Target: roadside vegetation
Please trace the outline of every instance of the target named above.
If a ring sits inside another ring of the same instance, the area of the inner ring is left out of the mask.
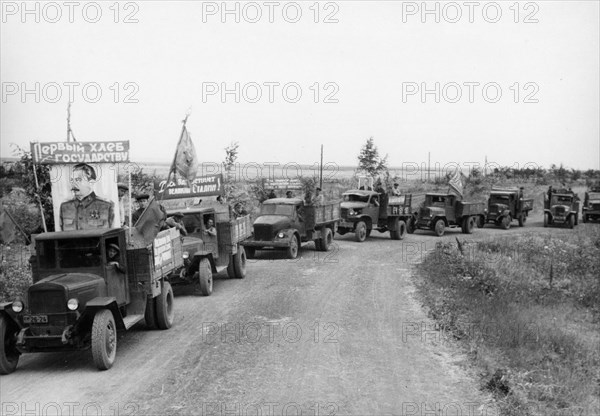
[[[557,235],[538,231],[522,235],[475,242],[461,242],[460,237],[454,242],[439,243],[418,267],[421,277],[417,282],[420,293],[431,314],[444,332],[461,343],[482,375],[482,388],[493,393],[504,415],[585,415],[600,414],[600,348],[600,227],[590,224]]]

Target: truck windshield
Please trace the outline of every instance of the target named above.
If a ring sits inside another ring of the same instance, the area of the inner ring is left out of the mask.
[[[369,195],[351,194],[346,194],[344,195],[343,196],[343,201],[346,202],[357,202],[368,203],[369,199]]]
[[[567,205],[571,204],[572,198],[571,196],[567,195],[554,195],[552,199],[552,204],[555,205]]]
[[[491,203],[504,204],[508,204],[509,202],[509,196],[507,195],[496,195],[492,194],[490,197],[490,199]]]
[[[101,251],[100,240],[96,238],[82,238],[74,240],[52,240],[39,242],[37,248],[37,254],[40,260],[40,267],[50,269],[58,268],[63,269],[97,267],[102,265],[102,255]]]
[[[269,204],[265,204],[261,206],[260,215],[279,215],[291,217],[294,211],[294,205],[283,205]]]
[[[429,195],[431,196],[427,196],[427,198],[426,205],[435,206],[445,206],[446,197],[445,196],[433,195]]]

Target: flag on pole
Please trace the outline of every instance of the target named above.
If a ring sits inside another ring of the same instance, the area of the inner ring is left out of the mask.
[[[178,174],[185,178],[190,183],[195,177],[198,169],[196,151],[193,143],[185,125],[184,124],[179,142],[177,146],[175,156],[171,168],[170,173]]]
[[[16,233],[16,229],[15,224],[8,214],[6,213],[4,207],[0,213],[0,243],[5,244],[10,244],[14,240]]]
[[[463,196],[463,186],[461,178],[461,174],[459,171],[458,165],[453,175],[450,177],[448,185],[452,191],[462,198]]]

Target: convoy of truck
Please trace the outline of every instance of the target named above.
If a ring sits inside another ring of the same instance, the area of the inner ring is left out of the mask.
[[[431,231],[442,237],[447,229],[459,228],[468,235],[490,222],[506,230],[515,219],[522,228],[533,207],[533,199],[524,199],[523,188],[492,188],[487,204],[480,202],[466,202],[454,193],[428,193],[418,209],[412,207],[413,195],[389,195],[381,190],[374,191],[372,186],[361,186],[343,193],[342,200],[313,204],[299,198],[272,198],[264,201],[253,224],[249,214],[233,218],[229,210],[217,211],[214,207],[194,206],[181,210],[183,234],[174,227],[149,235],[125,228],[49,232],[34,236],[35,251],[31,258],[33,281],[25,297],[0,304],[0,375],[15,372],[21,353],[89,349],[96,367],[101,370],[110,369],[116,357],[118,330],[126,330],[143,320],[149,328],[169,329],[174,323],[174,298],[172,286],[189,284],[200,294],[207,296],[213,291],[212,276],[226,270],[229,277],[241,279],[246,276],[246,260],[255,257],[257,250],[277,249],[285,251],[288,259],[296,259],[302,243],[313,241],[317,251],[330,251],[335,234],[354,233],[355,241],[364,242],[373,230],[390,233],[391,240],[400,240],[417,229]],[[548,191],[544,204],[544,226],[561,225],[571,228],[578,224],[579,198],[569,190]],[[600,188],[592,188],[585,196],[582,213],[583,222],[600,219]]]

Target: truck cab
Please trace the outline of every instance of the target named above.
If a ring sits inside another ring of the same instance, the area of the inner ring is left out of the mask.
[[[85,349],[91,346],[93,359],[98,368],[104,370],[112,366],[116,353],[116,331],[129,328],[143,319],[151,326],[157,325],[160,329],[169,329],[173,322],[173,295],[170,285],[154,272],[154,251],[150,248],[128,249],[125,229],[92,229],[85,230],[43,233],[34,237],[35,253],[31,258],[33,283],[28,289],[26,298],[17,298],[11,302],[0,304],[0,373],[6,374],[15,370],[20,353]]]
[[[172,273],[168,280],[174,285],[186,285],[193,284],[196,292],[204,296],[212,295],[213,288],[213,275],[226,270],[229,277],[243,279],[246,275],[246,253],[243,246],[238,243],[251,234],[250,219],[247,215],[230,221],[229,212],[217,212],[211,207],[190,207],[179,211],[170,210],[166,215],[171,216],[180,211],[183,215],[182,222],[188,235],[182,236],[182,250],[180,254],[183,259],[183,266]],[[209,222],[213,223],[214,230],[209,230]]]

